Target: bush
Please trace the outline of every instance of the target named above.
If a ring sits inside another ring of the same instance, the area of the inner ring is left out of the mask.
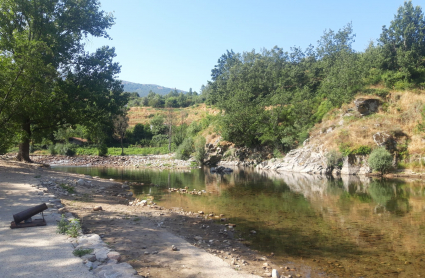
[[[56,148],[55,150],[55,145],[53,144],[51,145],[49,145],[48,150],[51,155],[56,155],[57,153]]]
[[[197,139],[195,142],[195,158],[199,165],[203,165],[206,152],[205,148],[206,140],[204,137],[201,136],[197,138]]]
[[[75,155],[76,151],[76,146],[68,143],[67,144],[63,144],[59,143],[60,144],[56,144],[54,148],[57,154],[71,156]]]
[[[353,149],[351,153],[353,154],[362,155],[367,155],[371,153],[371,148],[369,146],[365,146],[363,145],[355,149]]]
[[[387,173],[391,167],[392,165],[392,160],[393,160],[392,156],[385,148],[381,147],[373,150],[368,160],[369,165],[373,170],[378,171],[382,174]]]
[[[327,162],[327,166],[333,168],[341,168],[342,166],[342,156],[338,151],[334,150],[330,150],[326,155]]]
[[[176,153],[176,158],[178,159],[185,160],[189,159],[190,155],[193,151],[193,139],[189,137],[187,138],[185,138],[185,139],[181,145],[177,148]]]
[[[108,153],[108,149],[107,145],[103,143],[104,144],[101,144],[97,147],[98,151],[98,155],[101,156],[106,156]]]

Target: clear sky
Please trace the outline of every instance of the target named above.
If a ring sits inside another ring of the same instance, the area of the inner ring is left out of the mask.
[[[310,44],[316,44],[325,29],[338,30],[351,21],[357,41],[352,45],[356,51],[363,51],[371,40],[376,41],[380,34],[383,25],[389,25],[404,0],[312,0],[308,1],[304,0],[183,0],[100,0],[102,10],[114,13],[116,24],[108,31],[113,40],[90,38],[86,41],[86,50],[92,51],[103,45],[116,47],[116,59],[122,66],[119,79],[142,84],[154,84],[188,91],[190,87],[199,92],[201,86],[209,81],[211,71],[220,56],[228,50],[232,49],[236,52],[267,49],[277,46],[288,52],[293,45],[305,48]],[[425,7],[425,0],[412,0],[415,6]]]

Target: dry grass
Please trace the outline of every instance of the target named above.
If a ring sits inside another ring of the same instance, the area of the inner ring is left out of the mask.
[[[198,121],[204,117],[208,114],[212,115],[216,115],[219,111],[219,110],[208,107],[204,104],[200,104],[184,108],[176,108],[172,110],[175,116],[176,125],[180,125],[182,117],[184,123],[189,124],[194,121]],[[146,124],[157,114],[166,116],[167,112],[166,108],[139,107],[131,107],[128,114],[129,118],[129,126],[134,127],[138,123]]]
[[[367,95],[359,95],[355,98],[375,98],[380,99],[382,104],[379,109],[378,113],[367,116],[354,115],[352,116],[344,116],[349,108],[354,108],[354,103],[344,105],[339,109],[335,109],[327,114],[322,122],[314,127],[310,134],[312,138],[310,141],[322,144],[328,149],[337,149],[341,143],[345,143],[354,148],[361,146],[368,146],[372,148],[376,147],[376,144],[373,140],[373,134],[380,132],[386,132],[394,135],[399,145],[408,142],[408,152],[413,155],[425,153],[425,133],[418,130],[418,124],[423,121],[421,112],[425,104],[425,91],[412,92],[408,91],[393,91],[385,98]],[[327,133],[331,128],[333,131]]]

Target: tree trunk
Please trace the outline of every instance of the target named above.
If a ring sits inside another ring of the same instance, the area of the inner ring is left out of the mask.
[[[17,160],[21,161],[32,162],[29,156],[30,145],[31,131],[30,121],[28,118],[22,125],[22,129],[24,132],[24,136],[21,143],[19,145],[19,151],[17,156]]]

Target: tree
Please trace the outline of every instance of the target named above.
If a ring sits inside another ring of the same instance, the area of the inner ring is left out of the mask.
[[[150,122],[151,130],[153,135],[157,135],[165,133],[166,127],[164,124],[164,119],[162,115],[155,115]]]
[[[420,6],[414,7],[411,1],[406,1],[403,6],[399,7],[397,13],[388,28],[384,25],[379,40],[380,44],[383,46],[386,53],[386,68],[393,70],[401,67],[405,70],[410,72],[414,69],[424,65],[424,60],[420,58],[425,57],[425,20],[424,15]]]
[[[136,142],[139,141],[145,137],[144,126],[144,125],[139,123],[137,124],[136,124],[133,131],[133,135],[134,139]]]
[[[99,10],[99,2],[95,0],[0,0],[0,131],[0,141],[11,136],[20,142],[19,147],[18,159],[29,161],[29,144],[33,137],[50,134],[59,127],[66,125],[84,124],[89,127],[110,124],[112,115],[118,114],[120,108],[127,103],[128,95],[123,93],[123,89],[120,81],[114,79],[120,71],[120,66],[112,61],[115,56],[115,49],[104,46],[91,54],[84,51],[83,38],[90,36],[110,38],[106,32],[114,23],[114,17]]]
[[[123,140],[125,136],[127,128],[128,128],[128,121],[129,119],[125,112],[124,114],[116,116],[113,121],[114,129],[114,135],[120,140],[122,151],[121,155],[124,155],[123,146]]]

